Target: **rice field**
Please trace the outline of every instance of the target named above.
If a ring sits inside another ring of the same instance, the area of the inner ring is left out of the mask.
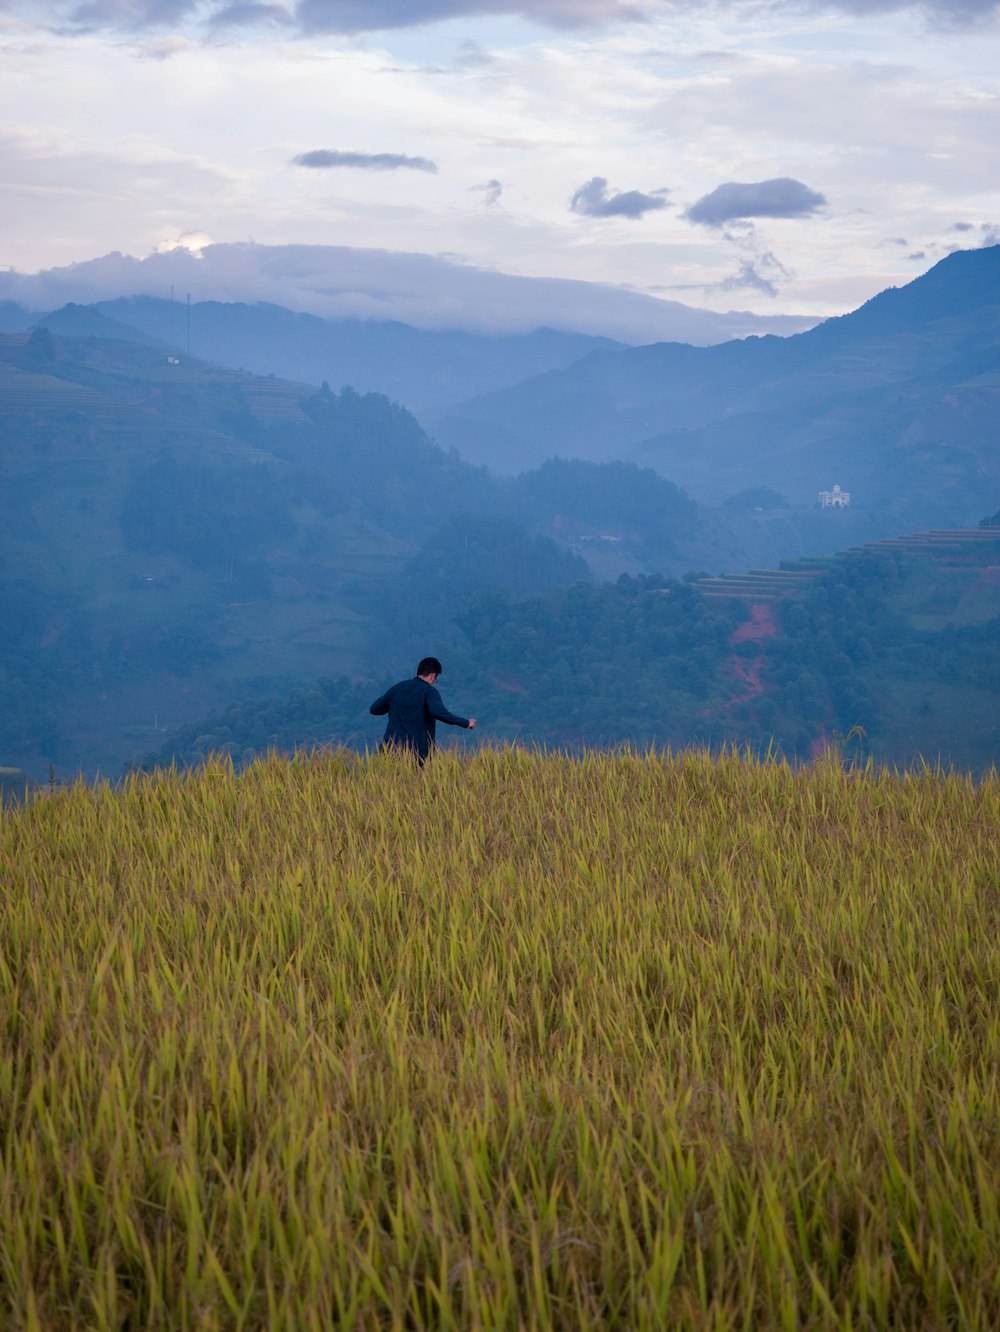
[[[511,750],[442,753],[422,771],[402,760],[337,753],[261,760],[239,775],[225,765],[42,794],[0,818],[0,1322],[4,1329],[620,1329],[995,1328],[1000,1320],[1000,779],[845,770],[828,758],[807,769],[708,754],[547,756]]]

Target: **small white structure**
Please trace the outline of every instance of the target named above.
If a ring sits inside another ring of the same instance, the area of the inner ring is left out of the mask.
[[[171,355],[167,357],[167,363],[171,365],[180,365],[180,359]]]
[[[839,484],[835,484],[832,490],[826,490],[819,492],[819,502],[822,508],[837,507],[842,509],[850,506],[850,492],[842,490]]]

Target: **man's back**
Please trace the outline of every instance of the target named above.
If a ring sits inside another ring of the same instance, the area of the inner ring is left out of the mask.
[[[383,745],[403,748],[414,751],[421,760],[426,758],[435,740],[436,720],[463,727],[469,727],[469,720],[450,713],[444,705],[437,690],[424,678],[418,676],[396,683],[370,706],[371,715],[389,715]]]

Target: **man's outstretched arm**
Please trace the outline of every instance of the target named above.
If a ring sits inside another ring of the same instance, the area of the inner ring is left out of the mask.
[[[436,688],[430,687],[426,695],[425,706],[428,714],[436,720],[451,725],[474,729],[476,724],[475,719],[465,718],[452,713],[446,708]]]

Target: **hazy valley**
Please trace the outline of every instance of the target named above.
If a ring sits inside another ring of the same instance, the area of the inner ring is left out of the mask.
[[[827,605],[782,597],[767,613],[767,642],[754,637],[752,602],[706,597],[688,575],[733,573],[834,552],[925,528],[974,528],[999,506],[1000,248],[955,254],[915,282],[803,334],[694,346],[666,343],[637,347],[549,329],[501,336],[323,319],[278,307],[123,298],[36,315],[8,304],[0,337],[0,434],[3,480],[0,586],[4,604],[6,706],[0,728],[0,760],[42,779],[48,769],[111,773],[150,753],[196,758],[211,738],[237,755],[277,742],[378,739],[364,719],[367,693],[431,646],[447,654],[454,687],[476,702],[492,736],[553,744],[744,742],[801,755],[856,726],[873,736],[869,751],[899,763],[926,752],[980,768],[996,754],[997,549],[980,544],[973,562],[923,560],[850,557],[823,573]],[[820,509],[817,494],[839,482],[851,495],[849,507]],[[959,640],[982,665],[971,676],[953,665]],[[748,689],[741,671],[758,644],[761,662]],[[312,695],[298,722],[290,696]],[[892,686],[907,660],[913,687]]]

